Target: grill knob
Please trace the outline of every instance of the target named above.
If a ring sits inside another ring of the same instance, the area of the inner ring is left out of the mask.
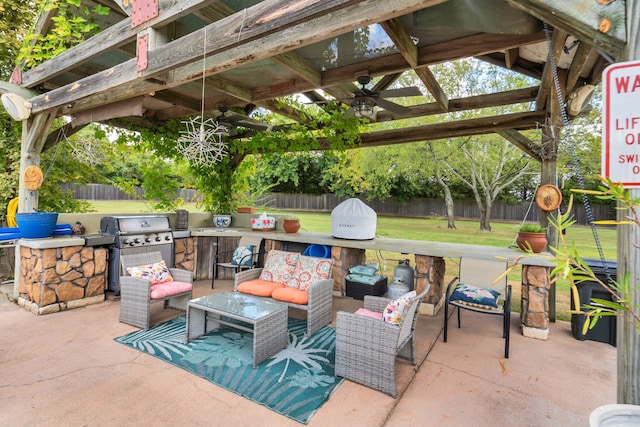
[[[145,242],[149,243],[150,241],[151,243],[151,239],[152,238],[149,237],[145,238]]]
[[[140,243],[140,239],[138,238],[137,237],[134,241],[135,244],[139,244]]]
[[[127,245],[131,242],[127,239],[124,239],[122,243],[125,245]]]
[[[166,237],[165,235],[165,240],[168,241],[172,238],[171,237],[167,235]]]
[[[156,242],[160,242],[161,240],[160,236],[157,236],[155,239]]]

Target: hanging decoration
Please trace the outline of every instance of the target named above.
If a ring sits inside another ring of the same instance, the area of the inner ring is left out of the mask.
[[[560,205],[562,201],[562,195],[560,191],[557,186],[549,184],[541,186],[537,191],[535,200],[538,207],[544,211],[549,212],[556,210]]]
[[[228,131],[226,127],[219,124],[211,118],[206,119],[202,116],[183,122],[188,130],[182,132],[177,141],[177,149],[183,156],[187,160],[197,165],[204,166],[211,165],[219,162],[225,157],[227,144],[222,138],[222,135]]]
[[[71,148],[73,157],[79,162],[91,166],[95,166],[104,163],[105,154],[104,156],[105,149],[100,141],[93,141],[90,139],[77,142],[72,141],[65,136],[64,138]]]
[[[226,153],[227,144],[222,138],[223,135],[228,135],[228,129],[224,126],[210,118],[205,119],[204,115],[205,109],[205,84],[206,48],[207,32],[204,28],[203,51],[202,86],[201,101],[201,113],[200,117],[196,117],[182,123],[186,126],[186,131],[182,131],[181,135],[178,139],[176,148],[185,159],[196,165],[203,166],[210,166],[221,161],[224,157]]]

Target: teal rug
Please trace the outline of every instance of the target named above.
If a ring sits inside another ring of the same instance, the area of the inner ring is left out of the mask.
[[[304,337],[306,321],[289,318],[289,346],[261,364],[256,369],[252,369],[252,334],[225,327],[185,344],[186,317],[182,316],[154,326],[146,331],[140,330],[115,339],[116,341],[175,365],[226,389],[249,399],[283,415],[305,424],[329,397],[343,380],[334,376],[335,346],[335,329],[330,327],[325,327],[310,338]]]

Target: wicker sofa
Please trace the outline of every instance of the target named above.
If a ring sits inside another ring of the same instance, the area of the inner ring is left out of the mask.
[[[310,336],[331,322],[333,317],[332,310],[333,286],[334,281],[331,277],[332,260],[314,258],[318,262],[323,263],[324,276],[329,278],[314,278],[313,267],[306,267],[311,270],[305,271],[304,264],[313,265],[314,257],[306,257],[300,254],[280,251],[270,251],[267,257],[264,268],[257,268],[239,272],[235,275],[234,286],[234,291],[270,299],[307,312],[307,326],[306,337]],[[283,254],[292,254],[296,257],[296,265],[289,275],[276,273],[272,274],[269,269],[273,267],[274,253],[282,259]],[[307,278],[307,286],[295,287],[301,283],[296,283],[296,276]],[[301,262],[297,263],[298,257]]]

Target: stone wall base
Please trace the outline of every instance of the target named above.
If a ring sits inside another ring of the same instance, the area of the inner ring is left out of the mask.
[[[42,315],[54,313],[67,310],[86,306],[103,302],[105,299],[105,294],[69,301],[50,304],[42,307],[35,303],[23,297],[19,297],[17,301],[18,305],[37,315]]]
[[[422,302],[419,308],[419,314],[434,317],[438,314],[439,310],[443,307],[445,300],[443,296],[442,296],[439,301],[435,304],[430,303]]]
[[[548,340],[549,334],[549,328],[543,329],[536,328],[534,327],[530,327],[523,325],[522,330],[523,336],[543,340]]]

